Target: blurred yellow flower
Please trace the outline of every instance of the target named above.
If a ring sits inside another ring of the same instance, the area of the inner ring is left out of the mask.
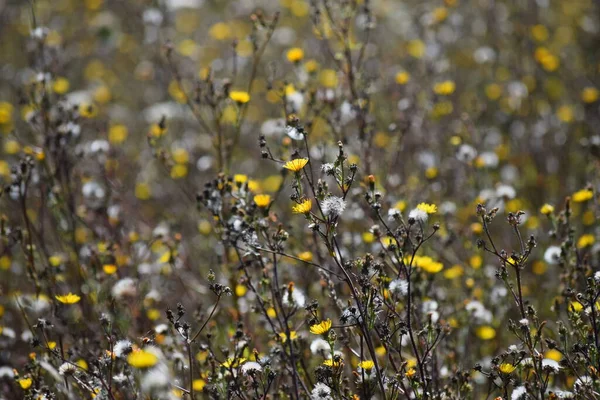
[[[231,91],[229,94],[230,99],[234,101],[239,104],[244,104],[249,102],[250,100],[250,96],[247,92],[243,91]]]
[[[554,206],[551,205],[547,203],[541,207],[540,212],[544,215],[549,215],[554,212]]]
[[[595,238],[594,235],[590,234],[585,234],[580,237],[577,242],[577,247],[581,249],[587,247],[591,245],[595,242]]]
[[[326,333],[330,330],[332,325],[332,321],[329,319],[321,321],[319,324],[317,324],[310,326],[310,332],[317,335],[321,335]]]
[[[417,39],[409,42],[408,41],[407,47],[407,51],[412,57],[417,58],[421,58],[423,57],[425,53],[426,47],[423,41]]]
[[[157,355],[147,351],[140,349],[132,352],[127,356],[127,360],[128,364],[135,368],[141,369],[148,368],[152,367],[158,363],[158,359]]]
[[[114,274],[117,270],[117,266],[114,264],[104,264],[103,267],[103,271],[108,275]]]
[[[294,341],[297,340],[298,336],[297,337],[297,332],[292,330],[289,335],[290,340]],[[279,335],[282,341],[282,343],[286,343],[288,339],[287,333],[281,332]]]
[[[572,107],[567,105],[562,105],[564,106],[559,107],[556,113],[557,117],[563,122],[567,123],[571,122],[574,118],[574,112]]]
[[[533,39],[539,42],[542,42],[548,39],[549,35],[549,33],[547,29],[544,25],[538,24],[531,27],[531,35]]]
[[[364,360],[366,361],[361,361],[357,366],[366,371],[369,371],[373,369],[375,365],[373,361],[371,360]]]
[[[437,207],[435,204],[421,203],[417,205],[417,209],[418,209],[427,213],[428,214],[433,214],[437,212]]]
[[[490,340],[496,337],[496,332],[494,328],[490,326],[481,326],[476,329],[476,334],[480,339],[485,340]]]
[[[255,195],[253,199],[255,204],[259,207],[266,207],[270,204],[271,200],[271,196],[267,194],[257,194],[259,195]]]
[[[69,80],[63,77],[56,77],[52,85],[52,89],[55,93],[59,94],[63,94],[67,92],[69,89],[70,85]]]
[[[319,67],[318,61],[310,59],[312,60],[307,60],[304,64],[304,68],[308,73],[312,73],[316,72]]]
[[[338,78],[337,73],[335,70],[331,69],[326,69],[321,71],[319,78],[320,83],[325,87],[330,88],[332,88],[337,87],[338,83]]]
[[[593,103],[597,101],[599,97],[600,94],[598,89],[594,87],[586,87],[582,90],[581,94],[581,98],[584,103]]]
[[[403,85],[407,83],[410,79],[410,75],[409,73],[405,71],[401,71],[396,74],[395,79],[396,83]]]
[[[215,24],[209,29],[209,35],[213,38],[217,40],[225,40],[231,37],[231,31],[228,25],[222,22],[219,22]]]
[[[110,143],[115,144],[119,144],[123,143],[126,139],[128,135],[128,130],[126,126],[121,124],[116,124],[109,127],[108,138]]]
[[[299,258],[303,261],[307,262],[311,262],[313,258],[313,257],[312,253],[310,251],[306,251],[298,254],[298,258]]]
[[[296,47],[289,50],[288,51],[286,55],[289,62],[296,63],[300,61],[304,58],[304,53],[303,49]]]
[[[195,391],[201,392],[205,386],[206,385],[206,381],[202,379],[197,379],[192,381],[192,389]]]
[[[284,168],[289,170],[291,171],[298,172],[303,169],[308,162],[308,158],[298,158],[300,159],[296,159],[286,162],[283,166]]]
[[[440,82],[435,84],[433,89],[436,94],[441,95],[448,95],[452,94],[455,90],[456,86],[455,82],[451,80],[445,80],[447,81]]]
[[[69,293],[65,295],[56,295],[55,297],[60,303],[67,304],[74,304],[79,302],[81,298],[80,296],[72,293]]]
[[[578,203],[583,202],[585,202],[593,198],[593,191],[588,189],[583,189],[576,192],[572,195],[572,199],[573,201]]]
[[[14,108],[12,104],[7,102],[0,102],[0,124],[6,124],[12,121],[12,115]]]

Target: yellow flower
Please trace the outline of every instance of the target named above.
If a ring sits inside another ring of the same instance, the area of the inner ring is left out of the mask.
[[[330,330],[332,325],[332,321],[329,319],[321,321],[319,324],[312,325],[310,328],[310,332],[317,335],[321,335],[326,333]]]
[[[544,215],[550,215],[554,210],[554,206],[551,205],[546,203],[541,207],[540,212]]]
[[[559,107],[556,113],[557,117],[563,122],[567,123],[571,122],[574,118],[574,114],[572,106],[564,105],[560,107]]]
[[[433,214],[437,212],[437,206],[433,204],[423,203],[421,203],[417,205],[417,209],[418,209],[427,213],[428,214]]]
[[[154,137],[159,138],[161,137],[166,133],[167,129],[165,125],[163,124],[153,124],[150,129],[150,135]]]
[[[304,63],[304,69],[309,73],[314,73],[319,68],[319,64],[314,60],[309,60]]]
[[[372,360],[367,360],[360,362],[358,365],[360,368],[368,372],[373,369],[375,364],[374,363]]]
[[[544,357],[558,362],[559,361],[562,359],[562,353],[559,351],[555,349],[550,349],[545,353]]]
[[[483,262],[483,258],[479,255],[475,255],[471,257],[469,262],[472,268],[477,269],[478,269],[482,266]]]
[[[286,343],[287,341],[288,337],[285,332],[280,332],[279,335],[282,341],[282,343]],[[296,331],[290,331],[290,339],[293,341],[297,339],[298,338],[297,333]]]
[[[245,183],[248,179],[247,175],[241,174],[235,174],[233,180],[234,178],[234,182],[241,184]]]
[[[454,279],[459,277],[463,275],[464,271],[463,267],[459,265],[455,265],[447,269],[444,273],[444,278],[449,279]]]
[[[267,194],[259,194],[254,196],[254,203],[259,207],[266,207],[270,204],[271,200],[271,196]]]
[[[303,169],[306,164],[308,163],[308,159],[306,158],[298,158],[300,159],[296,159],[286,162],[283,167],[286,169],[296,172],[298,172]]]
[[[409,42],[407,46],[407,51],[412,57],[417,58],[421,58],[424,56],[426,48],[425,43],[422,41],[417,39]]]
[[[410,75],[409,73],[405,71],[401,71],[396,74],[395,79],[396,83],[403,85],[407,83],[410,79]]]
[[[20,386],[23,390],[27,390],[32,384],[32,379],[30,378],[22,378],[18,380],[18,382]]]
[[[142,369],[151,367],[157,364],[159,358],[154,354],[150,352],[143,350],[139,350],[133,352],[128,355],[127,360],[128,364],[135,368]]]
[[[577,247],[581,249],[587,247],[591,245],[595,242],[595,238],[594,235],[590,234],[585,234],[580,237],[577,243]]]
[[[452,94],[455,90],[456,86],[453,80],[447,80],[446,81],[440,82],[436,84],[435,84],[433,89],[436,94],[441,95],[448,95]]]
[[[113,264],[107,264],[103,265],[103,271],[108,275],[114,274],[117,270],[117,266]]]
[[[239,366],[247,361],[246,358],[232,359],[234,358],[229,358],[220,365],[226,368],[231,368],[231,367],[235,368]]]
[[[509,363],[502,363],[499,367],[499,371],[504,374],[511,374],[516,368],[517,367]]]
[[[582,309],[583,311],[583,306],[580,302],[576,301],[572,301],[569,305],[569,310],[573,312],[580,312]]]
[[[598,89],[594,87],[586,87],[582,90],[581,94],[581,98],[584,103],[593,103],[597,101],[600,95],[600,93]]]
[[[415,376],[416,372],[417,371],[413,368],[411,368],[406,371],[405,376],[410,379],[411,378]]]
[[[313,256],[311,252],[310,251],[306,251],[299,254],[298,253],[298,258],[299,258],[303,261],[307,262],[311,262],[313,258]]]
[[[195,379],[197,380],[193,380],[192,387],[194,391],[196,391],[201,392],[205,386],[206,385],[206,381],[202,379]]]
[[[593,190],[583,189],[576,192],[572,195],[572,199],[574,202],[578,202],[578,203],[587,201],[593,198]]]
[[[287,53],[287,60],[293,63],[296,63],[300,61],[304,58],[304,53],[303,49],[299,48],[296,47],[296,48],[289,49]]]
[[[57,77],[54,81],[52,86],[52,90],[56,93],[58,94],[62,94],[66,93],[69,89],[70,83],[69,85],[69,81],[66,78],[62,77]]]
[[[320,72],[320,74],[319,79],[322,86],[329,88],[335,88],[338,84],[338,78],[337,73],[335,70],[331,69],[325,69]]]
[[[323,365],[330,367],[338,367],[344,363],[340,360],[341,361],[335,361],[331,359],[328,359],[323,362]]]
[[[12,104],[7,102],[0,102],[0,124],[7,124],[11,122],[12,118],[12,114],[14,110],[14,108]]]
[[[476,334],[480,339],[485,340],[490,340],[496,337],[496,332],[494,328],[490,326],[481,326],[476,329]]]
[[[439,272],[443,269],[443,265],[442,263],[431,260],[432,261],[421,263],[420,268],[429,273],[434,274]]]
[[[115,144],[119,144],[124,142],[128,135],[128,130],[126,126],[121,124],[118,124],[114,125],[109,128],[108,137],[110,143]]]
[[[228,25],[222,22],[219,22],[215,24],[209,29],[209,35],[215,39],[218,40],[224,40],[228,39],[231,35],[231,30]]]
[[[79,302],[81,298],[80,296],[72,293],[69,293],[65,295],[57,295],[55,296],[58,301],[64,304],[74,304]]]
[[[234,101],[239,104],[244,104],[249,102],[250,100],[250,94],[244,91],[231,91],[229,94],[230,99]]]
[[[292,207],[292,212],[296,214],[308,214],[310,211],[312,207],[312,200],[308,199]]]

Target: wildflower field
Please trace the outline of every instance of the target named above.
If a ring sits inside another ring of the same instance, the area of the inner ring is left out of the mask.
[[[494,400],[600,399],[600,2],[583,0],[0,0],[0,400],[272,399],[351,400]]]

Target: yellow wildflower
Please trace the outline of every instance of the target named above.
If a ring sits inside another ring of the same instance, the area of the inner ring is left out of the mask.
[[[372,360],[367,360],[360,362],[358,365],[360,368],[368,372],[373,369],[375,364],[374,363]]]
[[[341,361],[335,361],[331,359],[328,359],[323,362],[323,365],[330,367],[338,367],[342,365],[344,363],[340,360]]]
[[[504,374],[511,374],[516,368],[517,367],[509,363],[502,363],[499,367],[499,371]]]
[[[332,325],[332,321],[329,319],[321,321],[319,324],[312,325],[310,328],[310,332],[314,334],[319,335],[326,334],[330,330]]]
[[[312,207],[312,200],[308,199],[292,207],[292,212],[298,214],[308,214],[310,211]]]
[[[585,234],[580,237],[577,243],[577,247],[581,249],[587,247],[591,245],[595,242],[595,238],[594,235],[590,234]]]
[[[600,95],[600,93],[598,89],[594,87],[586,87],[582,90],[581,94],[581,98],[584,103],[593,103],[597,101]]]
[[[410,79],[410,75],[409,73],[405,71],[401,71],[396,74],[395,79],[396,83],[403,85],[407,83]]]
[[[249,102],[250,100],[250,94],[244,91],[231,91],[229,94],[230,99],[234,101],[239,104],[244,104]]]
[[[476,334],[480,339],[485,340],[490,340],[496,337],[496,332],[494,328],[490,326],[481,326],[476,329]]]
[[[20,386],[23,390],[27,390],[32,384],[32,379],[30,378],[22,378],[18,380],[18,382]]]
[[[418,209],[427,213],[428,214],[433,214],[437,212],[437,206],[433,204],[423,203],[421,203],[417,205],[417,209]]]
[[[303,169],[306,164],[308,163],[308,159],[306,158],[298,158],[300,159],[296,159],[286,162],[283,167],[291,171],[298,172]]]
[[[79,302],[81,298],[80,296],[72,293],[69,293],[65,295],[57,295],[55,296],[58,301],[64,304],[74,304]]]
[[[282,341],[282,343],[286,343],[288,339],[287,333],[281,332],[279,335]],[[298,338],[297,333],[296,331],[290,331],[289,338],[293,341],[297,339]]]
[[[540,212],[544,215],[550,215],[554,210],[554,206],[551,205],[546,203],[541,207]]]
[[[117,266],[114,264],[107,264],[103,265],[103,271],[108,275],[114,274],[117,270]]]
[[[197,380],[193,380],[192,385],[193,390],[196,391],[201,392],[205,386],[206,385],[206,381],[202,379],[195,379]]]
[[[259,207],[268,207],[271,201],[271,196],[267,194],[259,194],[254,196],[254,203]]]
[[[583,189],[576,192],[572,195],[572,200],[579,203],[581,202],[585,202],[593,198],[593,191],[588,189]]]
[[[304,53],[303,49],[295,47],[287,51],[287,60],[293,63],[296,63],[300,61],[304,58]]]
[[[154,354],[150,352],[143,350],[139,350],[133,352],[128,355],[127,360],[128,364],[135,368],[142,369],[151,367],[157,364],[159,358]]]
[[[304,251],[306,252],[299,253],[298,256],[301,260],[307,262],[311,262],[313,258],[313,256],[311,252],[309,251]]]
[[[456,86],[455,82],[451,80],[445,80],[447,81],[440,82],[436,84],[435,84],[433,89],[436,94],[441,95],[448,95],[452,94],[455,90]]]

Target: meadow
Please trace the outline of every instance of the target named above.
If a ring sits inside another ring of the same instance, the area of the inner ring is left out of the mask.
[[[0,400],[150,399],[339,400],[509,400],[600,399],[600,2],[583,0],[0,0]]]

